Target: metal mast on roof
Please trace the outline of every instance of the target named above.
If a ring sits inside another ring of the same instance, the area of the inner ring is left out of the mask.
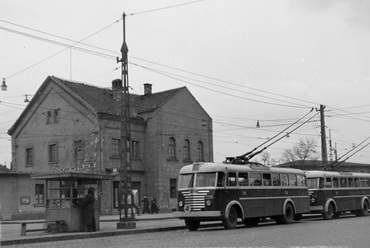
[[[128,48],[126,43],[125,26],[125,19],[126,15],[123,12],[123,43],[121,49],[121,59],[117,58],[117,63],[121,61],[121,79],[123,83],[123,87],[120,91],[121,115],[121,146],[122,152],[120,153],[121,163],[119,173],[120,177],[119,192],[119,213],[120,219],[117,225],[117,229],[121,229],[136,228],[136,224],[134,221],[133,205],[132,186],[131,166],[130,149],[130,122],[129,99],[128,65]],[[124,207],[124,216],[122,216],[122,207]],[[129,208],[130,210],[131,214],[129,217]],[[130,197],[131,201],[128,201]]]

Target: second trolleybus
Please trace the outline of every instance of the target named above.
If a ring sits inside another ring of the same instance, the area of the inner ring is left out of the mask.
[[[295,169],[272,167],[267,167],[258,163],[248,162],[244,164],[208,163],[196,163],[182,167],[179,173],[178,192],[178,211],[174,212],[174,216],[185,220],[185,224],[188,230],[193,231],[197,230],[203,221],[211,221],[220,220],[226,229],[236,228],[238,219],[243,220],[246,225],[257,225],[260,219],[268,217],[274,220],[279,224],[288,224],[295,220],[300,220],[303,213],[308,213],[309,209],[309,197],[306,176],[302,170]]]
[[[338,172],[334,171],[305,171],[307,177],[310,197],[310,213],[321,213],[324,219],[326,220],[339,217],[341,213],[350,211],[358,216],[365,216],[369,215],[370,197],[370,174],[366,173]]]

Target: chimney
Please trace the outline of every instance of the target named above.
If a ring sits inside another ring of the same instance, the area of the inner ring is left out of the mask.
[[[145,83],[144,86],[144,95],[148,95],[152,94],[152,84],[149,83]]]
[[[112,82],[112,88],[113,98],[118,101],[120,101],[121,96],[121,92],[123,89],[122,84],[122,80],[120,79],[114,79]]]
[[[122,89],[122,80],[120,79],[114,79],[112,82],[112,89],[113,91],[117,90]]]

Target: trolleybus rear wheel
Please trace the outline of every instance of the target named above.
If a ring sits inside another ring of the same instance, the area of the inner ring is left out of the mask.
[[[188,230],[191,231],[197,231],[200,226],[200,221],[198,220],[189,220],[185,219],[185,224]]]
[[[289,202],[285,207],[284,214],[276,219],[276,222],[279,224],[288,224],[292,223],[292,222],[294,218],[294,211],[292,206]]]
[[[326,211],[324,210],[323,214],[322,212],[323,217],[325,220],[329,220],[333,218],[334,212],[334,207],[332,203],[330,203],[328,207],[328,210]]]
[[[223,226],[224,224],[225,229],[232,229],[236,227],[237,221],[238,216],[236,208],[234,206],[230,208],[229,212],[228,217],[222,220]]]
[[[369,205],[367,201],[365,200],[363,204],[362,209],[356,212],[356,216],[368,216],[369,214]]]

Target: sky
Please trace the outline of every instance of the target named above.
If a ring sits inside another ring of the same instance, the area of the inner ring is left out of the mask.
[[[369,163],[370,111],[370,2],[362,0],[207,0],[198,1],[172,0],[112,0],[108,1],[86,0],[73,1],[41,0],[0,0],[0,78],[5,78],[8,89],[0,92],[0,163],[9,166],[11,159],[11,141],[7,132],[25,108],[25,94],[30,99],[47,77],[51,75],[103,87],[111,87],[111,80],[122,77],[115,57],[119,57],[123,38],[123,13],[125,13],[125,28],[126,40],[129,50],[129,82],[131,93],[143,94],[143,83],[151,83],[155,92],[186,86],[213,120],[214,161],[221,162],[225,157],[241,155],[256,148],[263,149],[274,161],[281,161],[284,150],[291,149],[301,138],[312,138],[318,142],[317,155],[321,157],[320,122],[319,107],[324,104],[325,127],[328,147],[330,141],[340,160],[348,158],[347,162]],[[328,149],[329,161],[335,154]],[[258,120],[261,127],[255,127]]]

